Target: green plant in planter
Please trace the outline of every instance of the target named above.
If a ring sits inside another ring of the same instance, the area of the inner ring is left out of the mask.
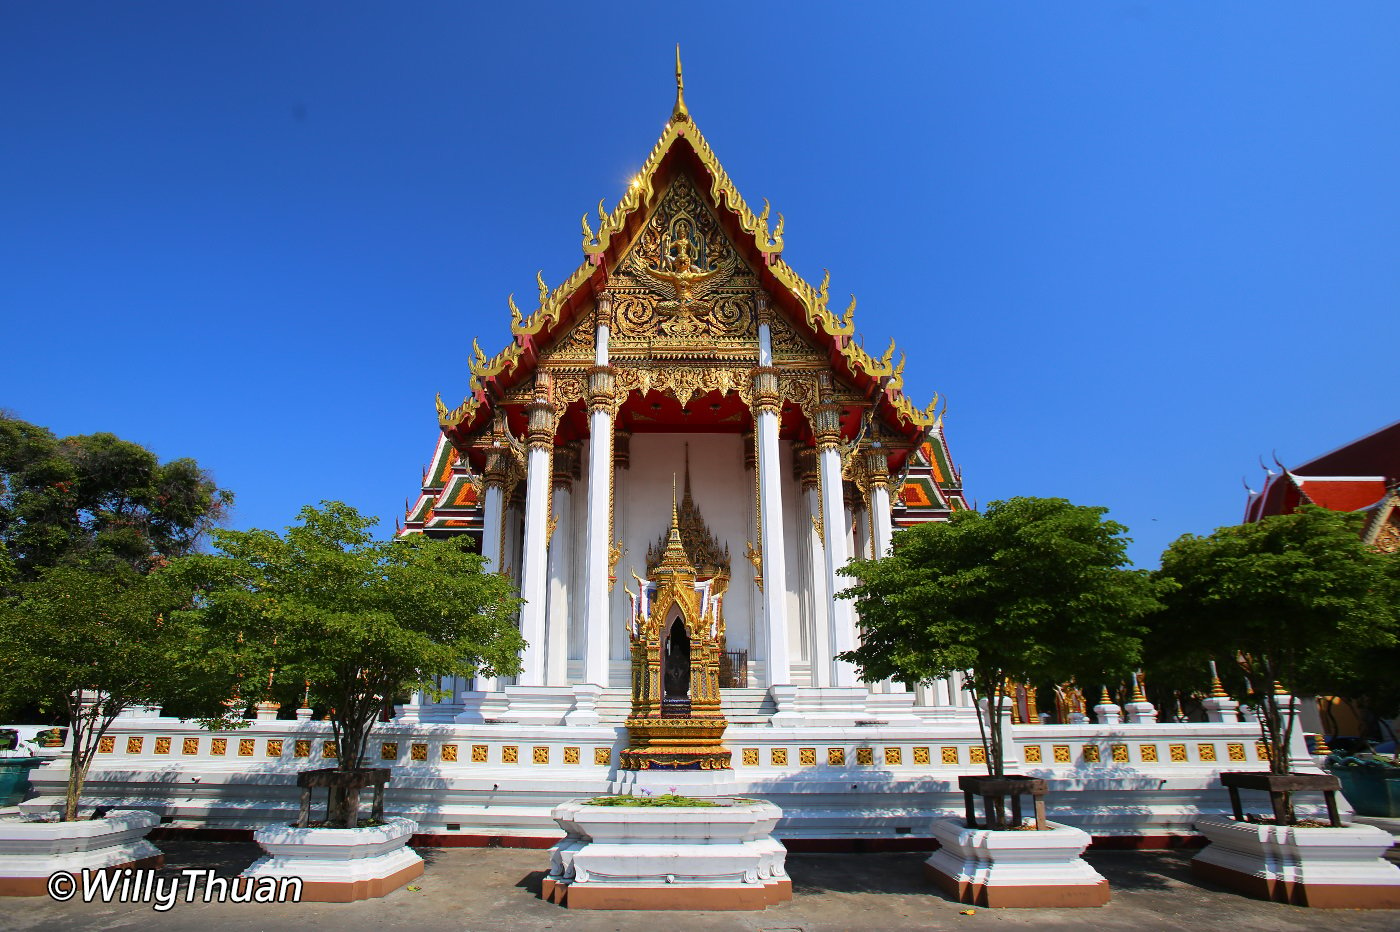
[[[702,808],[714,807],[721,805],[711,800],[699,799],[671,793],[655,795],[619,795],[596,797],[588,800],[587,804],[593,806],[616,807]]]

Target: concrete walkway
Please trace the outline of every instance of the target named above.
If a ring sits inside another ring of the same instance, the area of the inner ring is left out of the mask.
[[[794,882],[793,902],[761,912],[597,912],[564,910],[538,898],[541,877],[548,864],[548,852],[536,850],[456,848],[423,850],[429,865],[415,892],[404,888],[384,898],[352,904],[206,904],[177,902],[168,912],[157,913],[148,905],[111,905],[51,902],[47,897],[0,899],[0,928],[16,930],[211,930],[332,929],[338,932],[396,929],[483,932],[530,930],[750,930],[772,932],[846,930],[1012,928],[1158,930],[1385,930],[1400,930],[1400,911],[1313,910],[1245,899],[1196,880],[1188,868],[1191,852],[1097,852],[1086,856],[1110,881],[1114,899],[1099,909],[977,910],[970,916],[960,914],[968,907],[947,900],[924,881],[920,854],[791,854],[787,865]],[[169,876],[187,868],[214,868],[224,875],[235,875],[259,855],[255,844],[163,840]]]

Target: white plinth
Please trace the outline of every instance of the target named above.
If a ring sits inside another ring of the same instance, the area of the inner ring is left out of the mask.
[[[143,838],[160,820],[155,813],[142,810],[111,811],[106,818],[71,822],[27,822],[16,819],[0,821],[0,895],[35,896],[47,894],[46,879],[56,871],[67,871],[76,875],[83,871],[127,867],[154,868],[163,864],[163,854]]]
[[[1108,882],[1080,857],[1092,839],[1086,832],[1060,823],[1048,822],[1049,831],[967,829],[962,819],[941,819],[932,823],[932,833],[941,846],[925,863],[927,876],[960,902],[993,907],[1102,906],[1109,900]]]
[[[1198,819],[1194,827],[1211,842],[1191,860],[1194,873],[1254,897],[1297,905],[1330,908],[1400,908],[1400,870],[1383,858],[1394,840],[1388,832],[1370,825],[1354,824],[1337,828],[1286,826],[1237,822],[1224,817]]]
[[[588,805],[586,800],[572,800],[553,809],[553,816],[567,836],[551,850],[551,871],[544,883],[544,897],[568,907],[603,909],[758,909],[791,899],[791,883],[785,871],[785,849],[771,834],[782,814],[778,806],[758,800],[716,799],[714,807],[609,807]]]
[[[322,828],[295,828],[282,823],[266,826],[254,832],[254,838],[269,855],[252,864],[242,875],[250,877],[299,877],[303,880],[302,901],[345,902],[383,896],[423,873],[423,860],[406,844],[419,827],[414,821],[404,818],[391,818],[379,826],[350,829]]]

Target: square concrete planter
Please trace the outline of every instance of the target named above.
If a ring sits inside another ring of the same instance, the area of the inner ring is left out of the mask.
[[[968,828],[962,819],[935,820],[931,831],[941,846],[925,863],[926,876],[959,902],[988,907],[1060,907],[1103,906],[1109,899],[1108,882],[1080,857],[1092,840],[1083,830],[1047,820],[1048,831]]]
[[[406,845],[418,829],[417,823],[407,818],[390,818],[382,825],[350,829],[340,828],[298,828],[279,823],[263,827],[254,833],[254,838],[269,855],[253,863],[242,875],[253,878],[302,878],[302,901],[347,902],[384,896],[422,874],[424,869],[423,859]]]
[[[1400,870],[1386,861],[1384,855],[1394,840],[1389,833],[1370,825],[1355,824],[1339,827],[1307,827],[1241,822],[1222,817],[1198,819],[1194,827],[1211,842],[1192,859],[1192,871],[1199,876],[1256,898],[1297,905],[1327,908],[1400,908]]]
[[[143,838],[160,820],[155,813],[142,810],[116,810],[103,818],[69,822],[33,822],[16,819],[0,821],[0,896],[39,896],[47,893],[46,879],[58,870],[78,875],[84,870],[135,868],[157,868],[163,866],[163,854]]]
[[[756,910],[791,899],[791,883],[785,871],[785,848],[770,834],[781,816],[779,807],[763,801],[719,798],[715,807],[625,807],[589,806],[586,800],[572,800],[553,809],[553,818],[568,835],[551,850],[551,870],[544,882],[544,898],[572,908]]]

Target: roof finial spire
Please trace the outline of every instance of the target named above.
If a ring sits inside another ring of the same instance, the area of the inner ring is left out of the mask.
[[[676,101],[671,118],[673,122],[679,120],[688,120],[689,116],[683,95],[684,86],[679,43],[676,44],[676,84],[677,88]]]

